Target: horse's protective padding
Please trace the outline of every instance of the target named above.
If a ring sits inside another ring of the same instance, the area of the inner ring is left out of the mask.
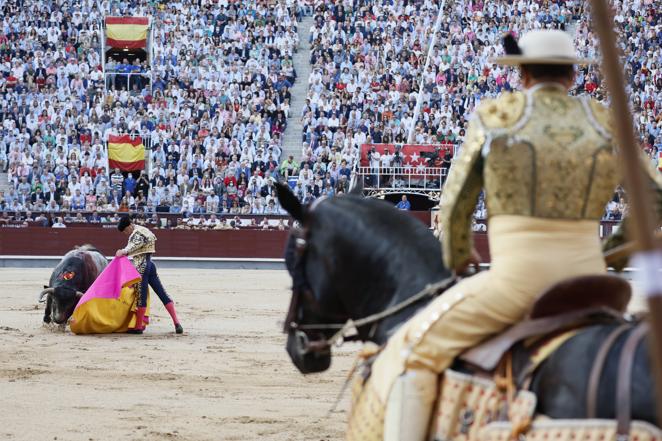
[[[550,419],[543,416],[536,418],[529,429],[520,439],[531,441],[617,441],[617,425],[615,420],[597,419]],[[511,441],[513,425],[509,422],[495,422],[482,427],[479,432],[479,440],[484,441]],[[662,441],[662,430],[646,422],[640,421],[632,421],[628,439],[639,441]]]
[[[439,394],[439,398],[433,419],[431,431],[432,439],[437,440],[472,441],[482,440],[481,429],[492,422],[507,418],[515,425],[524,425],[533,418],[537,401],[535,395],[528,391],[519,391],[508,408],[508,397],[506,391],[500,388],[491,380],[450,370],[446,370],[442,378]]]
[[[384,436],[384,428],[385,408],[384,404],[380,401],[378,394],[372,388],[370,384],[361,374],[355,376],[352,386],[352,401],[348,421],[348,425],[346,437],[346,441],[382,441]]]

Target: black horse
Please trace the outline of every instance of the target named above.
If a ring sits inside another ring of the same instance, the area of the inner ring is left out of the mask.
[[[448,278],[452,274],[443,265],[439,242],[423,223],[382,201],[365,198],[353,193],[324,200],[310,206],[302,206],[287,186],[278,184],[278,197],[282,205],[300,225],[299,233],[292,233],[286,248],[286,265],[293,279],[293,297],[285,326],[288,333],[287,350],[293,363],[303,374],[327,370],[330,364],[332,352],[326,343],[336,332],[336,328],[324,329],[325,324],[356,320],[385,310],[406,300],[432,283]],[[606,324],[589,326],[566,342],[540,366],[534,374],[530,388],[538,397],[538,412],[553,418],[585,418],[587,414],[587,387],[589,374],[599,347],[617,325]],[[649,361],[648,344],[640,344],[635,353],[631,386],[631,418],[656,424],[656,415],[653,377]],[[630,331],[621,335],[608,353],[600,381],[596,418],[615,418],[619,354]],[[430,301],[424,298],[382,320],[357,329],[357,339],[383,345],[397,328]]]

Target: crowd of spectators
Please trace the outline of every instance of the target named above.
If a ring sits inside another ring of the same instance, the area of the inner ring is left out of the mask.
[[[430,63],[425,67],[428,44],[432,38],[438,13],[439,1],[419,0],[404,3],[361,0],[348,4],[341,0],[316,2],[315,22],[311,29],[311,63],[313,70],[309,80],[309,91],[303,113],[305,151],[314,158],[327,147],[341,152],[346,147],[358,148],[362,143],[403,143],[407,141],[410,128],[414,126],[414,144],[462,142],[466,127],[466,118],[482,98],[494,96],[518,85],[515,71],[497,67],[487,61],[499,52],[500,40],[506,30],[524,31],[535,28],[564,28],[578,11],[575,2],[514,2],[446,1],[435,45],[430,52]],[[419,120],[413,121],[420,82],[424,90]]]
[[[598,57],[598,42],[588,23],[585,0],[490,1],[470,0],[446,1],[428,65],[424,65],[441,3],[435,1],[319,0],[153,2],[134,0],[124,2],[5,0],[0,2],[4,19],[0,31],[0,166],[8,170],[12,188],[0,198],[2,210],[118,212],[177,213],[187,217],[207,213],[239,215],[280,214],[271,179],[277,174],[292,179],[296,195],[304,202],[346,191],[361,143],[403,143],[413,126],[415,143],[462,144],[468,117],[482,99],[520,87],[517,71],[488,61],[502,53],[501,39],[505,31],[520,35],[530,29],[559,28],[574,32],[578,48],[586,57]],[[652,0],[614,0],[614,23],[619,33],[637,128],[643,147],[655,164],[662,145],[662,49],[662,19]],[[154,63],[122,59],[106,65],[111,74],[138,72],[149,74],[150,81],[110,82],[110,90],[104,90],[100,48],[103,15],[147,15],[153,18]],[[103,140],[117,133],[141,134],[150,148],[150,172],[132,176],[105,169],[108,160]],[[297,81],[308,81],[308,91],[302,113],[302,158],[281,158],[283,132],[290,113],[290,87]],[[297,19],[307,13],[313,14],[309,78],[297,78],[291,59],[298,46]],[[573,92],[607,100],[605,84],[596,66],[579,67]],[[624,194],[618,191],[606,210],[605,218],[619,220],[626,209]],[[420,84],[424,87],[419,117],[413,120]],[[386,157],[379,166],[390,167]]]
[[[307,100],[302,115],[304,126],[304,158],[310,157],[314,160],[329,150],[345,153],[348,148],[356,150],[362,143],[405,143],[413,125],[415,143],[461,144],[465,134],[467,119],[480,101],[520,87],[518,70],[490,63],[490,59],[502,54],[501,40],[505,32],[513,32],[518,36],[531,29],[562,29],[574,33],[580,51],[589,57],[598,58],[598,43],[588,25],[588,12],[583,1],[484,1],[462,0],[446,2],[435,44],[431,49],[429,66],[425,66],[428,43],[431,39],[438,13],[438,2],[419,0],[404,3],[362,0],[351,3],[337,1],[316,1],[315,22],[311,29],[311,73]],[[650,1],[615,0],[614,5],[618,12],[615,21],[621,36],[634,112],[643,146],[657,169],[658,153],[662,147],[662,115],[662,72],[658,67],[661,61],[662,23],[661,14]],[[596,66],[579,67],[572,93],[591,95],[601,100],[607,99],[605,85]],[[606,219],[620,220],[624,210],[623,193],[618,191],[604,213]],[[414,121],[419,84],[423,85],[422,104],[418,119]],[[387,159],[376,165],[383,168],[391,166]],[[478,206],[479,215],[485,217],[484,206]]]
[[[650,0],[614,0],[613,4],[615,12],[614,21],[627,80],[626,89],[631,99],[631,107],[634,117],[634,124],[641,146],[650,160],[652,169],[662,169],[662,11]],[[588,94],[602,100],[607,98],[606,84],[596,64],[580,70],[577,80],[577,92]],[[577,28],[576,43],[583,55],[594,58],[599,56],[597,36],[585,21],[579,21]],[[622,188],[618,188],[606,209],[605,218],[611,220],[621,220],[627,213],[627,196]],[[587,3],[585,13],[589,14]]]
[[[648,152],[662,148],[662,69],[662,11],[650,0],[637,1],[627,0],[614,0],[615,14],[614,21],[627,79],[626,87],[631,99],[632,110],[635,116],[635,122],[642,146]],[[607,96],[606,85],[601,76],[597,65],[592,65],[582,70],[577,80],[577,91],[592,95],[599,99],[603,99]],[[585,21],[579,21],[577,28],[576,42],[584,56],[597,57],[598,40]]]
[[[213,213],[209,214],[192,215],[186,218],[171,216],[165,216],[154,213],[150,215],[145,213],[137,213],[132,221],[137,224],[159,229],[214,230],[230,230],[249,229],[272,230],[286,230],[289,226],[289,220],[284,216],[277,217],[259,216],[224,216]],[[67,211],[54,214],[47,212],[34,212],[28,211],[10,213],[6,211],[0,212],[0,227],[22,228],[32,226],[58,228],[91,225],[97,225],[114,229],[119,221],[121,212],[100,213],[94,210],[92,213]]]
[[[122,211],[251,214],[280,212],[268,181],[280,169],[281,141],[289,112],[290,88],[296,79],[291,57],[298,47],[297,20],[303,9],[292,0],[225,2],[208,1],[180,2],[65,0],[9,0],[0,2],[3,19],[0,28],[0,169],[7,171],[11,189],[0,200],[2,210],[62,211],[79,210],[106,212]],[[154,62],[108,59],[109,90],[105,90],[102,69],[102,20],[105,15],[151,16]],[[108,157],[104,144],[110,134],[140,134],[151,151],[151,174],[130,177],[106,169]],[[116,81],[118,73],[143,72],[148,80]],[[133,188],[124,184],[124,179],[137,182]]]

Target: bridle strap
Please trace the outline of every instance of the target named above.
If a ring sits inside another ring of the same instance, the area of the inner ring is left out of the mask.
[[[288,310],[285,321],[284,326],[283,332],[286,334],[291,327],[289,323],[293,323],[296,314],[296,310],[298,306],[300,293],[299,289],[293,289]]]
[[[295,323],[296,315],[302,293],[308,289],[303,263],[304,256],[307,248],[307,239],[308,233],[307,229],[297,227],[293,227],[290,233],[294,240],[294,245],[293,249],[287,249],[286,259],[289,258],[293,260],[292,277],[293,280],[292,295],[284,324],[283,332],[287,333],[291,327],[291,323]]]

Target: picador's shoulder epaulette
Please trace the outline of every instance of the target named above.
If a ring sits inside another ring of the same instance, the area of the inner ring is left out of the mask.
[[[507,128],[514,125],[523,116],[526,102],[526,96],[521,92],[506,92],[496,98],[483,100],[476,110],[482,124],[487,129]]]

